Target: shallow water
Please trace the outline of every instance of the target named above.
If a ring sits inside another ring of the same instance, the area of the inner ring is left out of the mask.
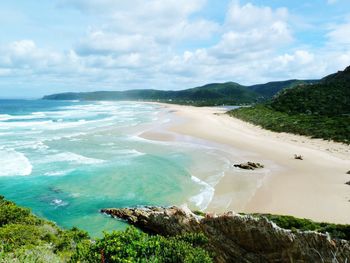
[[[158,105],[126,102],[90,102],[25,100],[0,100],[0,194],[21,205],[29,207],[38,215],[54,221],[63,227],[77,226],[88,231],[92,236],[99,236],[103,230],[124,229],[125,223],[110,218],[99,213],[99,209],[109,207],[121,207],[145,205],[180,205],[186,203],[192,208],[205,209],[214,194],[214,185],[228,165],[228,161],[218,155],[215,149],[199,144],[178,141],[170,142],[159,142],[142,139],[138,135],[150,128],[168,122],[171,114],[168,110]],[[203,182],[194,176],[193,170],[205,174],[208,183]],[[209,159],[211,166],[204,165]]]

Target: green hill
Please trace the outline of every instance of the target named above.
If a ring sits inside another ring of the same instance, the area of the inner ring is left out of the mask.
[[[256,92],[262,96],[267,99],[271,98],[275,95],[280,91],[287,88],[291,88],[301,84],[309,84],[316,83],[320,80],[298,80],[294,79],[294,80],[281,81],[269,82],[264,84],[260,84],[254,85],[247,87],[251,90]]]
[[[333,116],[350,115],[350,67],[344,70],[344,71],[333,74],[322,79],[319,84],[309,85],[300,85],[294,88],[282,91],[277,97],[273,99],[270,105],[273,109],[291,114],[311,114],[329,116]]]
[[[350,143],[350,66],[343,71],[327,76],[315,84],[302,84],[282,91],[270,101],[264,104],[257,105],[253,107],[235,110],[229,113],[233,116],[248,121],[261,126],[264,128],[279,132],[289,132],[319,138],[347,143]]]
[[[177,91],[153,90],[149,89],[139,90],[115,91],[103,91],[79,93],[65,93],[46,96],[43,99],[68,100],[135,100],[154,101],[173,102],[171,103],[202,105],[237,104],[251,103],[259,100],[259,94],[233,82],[227,82],[229,83],[215,84],[210,84],[200,87]]]
[[[155,90],[149,89],[118,91],[104,91],[73,93],[63,93],[44,96],[43,99],[54,100],[131,100],[156,101],[181,104],[187,104],[200,106],[219,105],[225,104],[228,105],[232,105],[249,104],[263,101],[270,98],[282,89],[291,87],[301,83],[309,82],[311,81],[289,80],[287,81],[273,82],[251,86],[244,86],[233,82],[208,84],[203,86],[194,88],[177,91]]]

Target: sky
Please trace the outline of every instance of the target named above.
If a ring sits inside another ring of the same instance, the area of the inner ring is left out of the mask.
[[[1,0],[0,8],[0,98],[34,98],[53,93],[104,90],[142,89],[146,88],[179,90],[215,82],[233,81],[245,85],[290,79],[316,79],[345,68],[350,64],[350,0],[344,0],[206,0],[38,0],[34,1],[22,0]]]

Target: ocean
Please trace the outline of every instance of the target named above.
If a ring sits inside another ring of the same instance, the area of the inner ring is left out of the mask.
[[[229,165],[214,149],[201,144],[184,141],[172,141],[166,142],[143,139],[139,135],[150,129],[167,123],[173,115],[168,109],[160,105],[137,102],[95,102],[28,100],[0,100],[0,194],[20,205],[30,208],[35,214],[53,221],[65,228],[76,226],[87,231],[93,236],[101,236],[102,231],[120,230],[126,227],[125,223],[99,213],[101,208],[153,205],[169,206],[186,204],[195,209],[205,209],[213,196],[215,182]],[[210,183],[204,182],[197,178],[193,171],[205,173]],[[210,162],[210,166],[204,164]]]

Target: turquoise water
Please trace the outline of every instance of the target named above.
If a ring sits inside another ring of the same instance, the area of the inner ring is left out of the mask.
[[[161,106],[141,103],[119,102],[89,102],[29,100],[0,100],[0,194],[7,198],[32,209],[34,213],[53,221],[65,228],[77,226],[88,231],[92,236],[99,236],[103,230],[123,229],[125,224],[99,213],[100,208],[148,205],[180,205],[186,203],[193,207],[203,209],[208,204],[214,190],[207,184],[193,177],[191,172],[199,163],[210,159],[214,166],[213,153],[208,150],[204,151],[196,145],[174,142],[170,143],[153,141],[142,139],[138,135],[154,126],[167,122],[170,113]],[[220,170],[206,168],[203,172],[215,177]],[[224,164],[218,159],[219,166]]]

